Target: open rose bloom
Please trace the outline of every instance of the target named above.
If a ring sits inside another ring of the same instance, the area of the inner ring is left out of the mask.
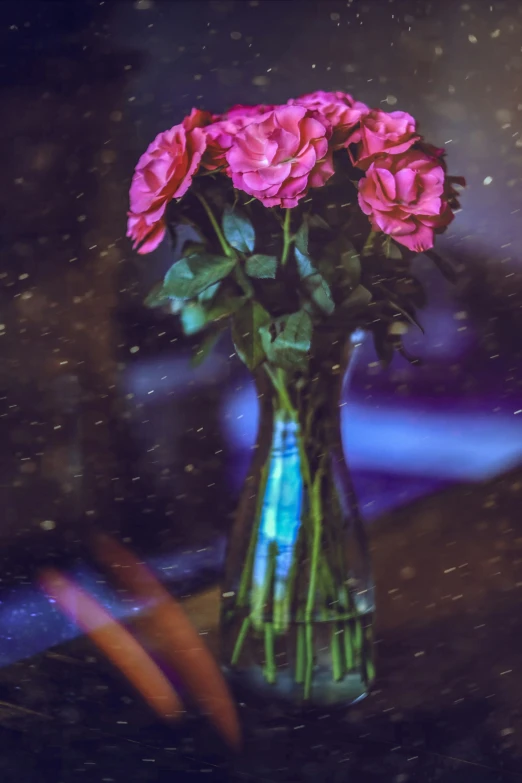
[[[145,255],[161,245],[169,225],[173,234],[179,221],[197,226],[206,254],[190,262],[179,259],[160,295],[152,298],[155,305],[171,301],[171,311],[178,313],[190,308],[190,326],[183,326],[192,333],[208,326],[204,291],[215,286],[231,295],[256,300],[268,314],[281,311],[281,284],[286,284],[288,308],[306,307],[312,320],[349,312],[363,328],[374,328],[369,307],[379,304],[383,295],[370,271],[378,261],[381,280],[386,279],[390,297],[406,314],[413,315],[411,302],[400,303],[393,290],[397,276],[395,267],[400,255],[406,263],[415,253],[432,252],[436,237],[453,221],[463,178],[448,176],[444,150],[427,142],[419,132],[415,118],[404,111],[384,112],[340,91],[316,91],[289,100],[285,105],[236,105],[219,115],[196,109],[170,129],[159,133],[139,160],[131,183],[127,233],[138,252]],[[341,279],[342,258],[348,243],[360,260],[360,273],[355,280]],[[347,296],[368,308],[342,310]],[[274,301],[265,298],[269,279],[274,280]],[[320,273],[326,263],[330,264],[330,274]],[[210,304],[222,306],[218,300],[207,297]],[[255,279],[265,281],[261,289]]]

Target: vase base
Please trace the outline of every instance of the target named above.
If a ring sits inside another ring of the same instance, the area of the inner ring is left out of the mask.
[[[239,670],[225,667],[224,672],[237,698],[244,702],[276,704],[285,712],[330,708],[345,708],[367,697],[369,686],[358,673],[347,674],[339,681],[332,680],[331,670],[314,672],[309,697],[305,699],[303,685],[297,683],[290,672],[278,671],[275,683],[267,683],[262,667],[253,666],[248,669]]]

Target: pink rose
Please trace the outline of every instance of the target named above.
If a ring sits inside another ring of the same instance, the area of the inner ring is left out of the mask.
[[[242,119],[245,118],[252,118],[268,112],[273,111],[276,107],[272,105],[266,105],[260,104],[251,106],[249,105],[245,105],[237,104],[231,108],[223,115],[222,119],[235,120],[238,118]]]
[[[159,245],[165,234],[166,228],[163,216],[169,201],[183,196],[191,184],[193,175],[198,169],[206,144],[206,138],[202,127],[210,121],[210,114],[194,109],[183,122],[159,134],[140,158],[133,177],[130,190],[130,210],[128,214],[127,236],[134,240],[133,247],[139,247],[137,252],[144,254],[152,251]]]
[[[238,131],[245,127],[261,115],[273,110],[274,106],[266,106],[261,104],[253,106],[236,105],[223,115],[215,117],[216,121],[206,128],[207,142],[207,148],[202,163],[206,169],[214,171],[227,165],[226,154],[232,145],[234,138]]]
[[[331,143],[333,149],[345,148],[351,143],[360,141],[359,124],[361,118],[371,110],[363,103],[354,100],[350,95],[340,91],[332,92],[317,91],[289,101],[289,105],[301,105],[325,118],[332,128],[333,132]]]
[[[294,207],[311,187],[321,187],[334,173],[332,155],[328,145],[330,130],[303,106],[282,106],[262,115],[239,132],[226,156],[234,186],[257,198],[266,206]]]
[[[361,209],[371,220],[373,230],[379,230],[390,235],[398,242],[416,252],[422,252],[433,247],[435,230],[444,228],[453,218],[453,213],[444,197],[445,187],[445,173],[440,161],[419,151],[411,150],[400,156],[389,156],[377,158],[369,167],[364,178],[360,180],[358,198]]]
[[[420,137],[416,132],[416,121],[412,116],[404,112],[399,111],[388,113],[381,110],[373,110],[361,118],[360,131],[360,141],[353,163],[360,168],[366,169],[377,155],[385,153],[395,155],[402,153],[409,149]]]

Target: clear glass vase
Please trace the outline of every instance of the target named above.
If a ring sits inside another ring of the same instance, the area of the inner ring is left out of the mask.
[[[349,705],[365,695],[374,676],[372,628],[374,593],[367,542],[342,447],[340,405],[342,387],[352,352],[352,342],[326,341],[319,360],[312,360],[307,373],[291,373],[265,365],[255,376],[261,413],[254,457],[245,485],[228,546],[220,628],[222,664],[232,683],[244,696],[245,692],[293,706]]]

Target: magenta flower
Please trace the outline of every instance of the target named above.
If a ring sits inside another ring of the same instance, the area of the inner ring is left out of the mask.
[[[250,106],[237,105],[233,107],[225,114],[215,117],[215,121],[205,129],[207,137],[207,148],[202,163],[205,168],[212,171],[227,166],[226,154],[232,145],[235,135],[246,126],[257,119],[261,115],[273,110],[273,106],[260,105]]]
[[[379,230],[391,236],[399,243],[416,252],[423,252],[434,246],[434,232],[448,225],[453,218],[453,213],[445,197],[445,172],[439,160],[425,154],[421,151],[410,150],[402,155],[380,157],[370,164],[365,177],[360,181],[358,198],[361,209],[371,220],[373,230]]]
[[[245,105],[237,104],[228,110],[222,117],[222,119],[226,119],[234,121],[237,119],[252,118],[260,116],[262,114],[272,111],[276,108],[274,105],[266,105],[262,104],[254,105]]]
[[[366,115],[370,110],[364,103],[356,101],[350,95],[340,91],[333,92],[318,91],[301,96],[296,99],[291,99],[288,103],[292,105],[301,105],[317,113],[331,125],[333,134],[330,145],[335,149],[346,147],[351,143],[360,141],[359,123],[362,116]]]
[[[278,206],[289,208],[296,206],[299,200],[307,194],[309,187],[321,187],[334,173],[332,155],[329,145],[330,129],[317,119],[304,106],[282,106],[260,116],[236,134],[233,143],[226,156],[234,186],[257,198],[267,207]]]
[[[420,137],[416,132],[416,120],[410,115],[401,111],[388,113],[381,110],[372,110],[361,118],[360,129],[360,139],[353,163],[360,168],[366,169],[377,156],[384,153],[391,155],[397,155],[409,149]]]
[[[212,120],[208,113],[194,109],[190,115],[180,124],[158,135],[138,161],[131,185],[130,194],[130,209],[128,216],[127,236],[134,241],[133,246],[141,255],[150,252],[158,246],[164,237],[166,229],[164,215],[168,202],[175,198],[180,198],[186,193],[199,166],[206,146],[206,137],[202,127]]]

